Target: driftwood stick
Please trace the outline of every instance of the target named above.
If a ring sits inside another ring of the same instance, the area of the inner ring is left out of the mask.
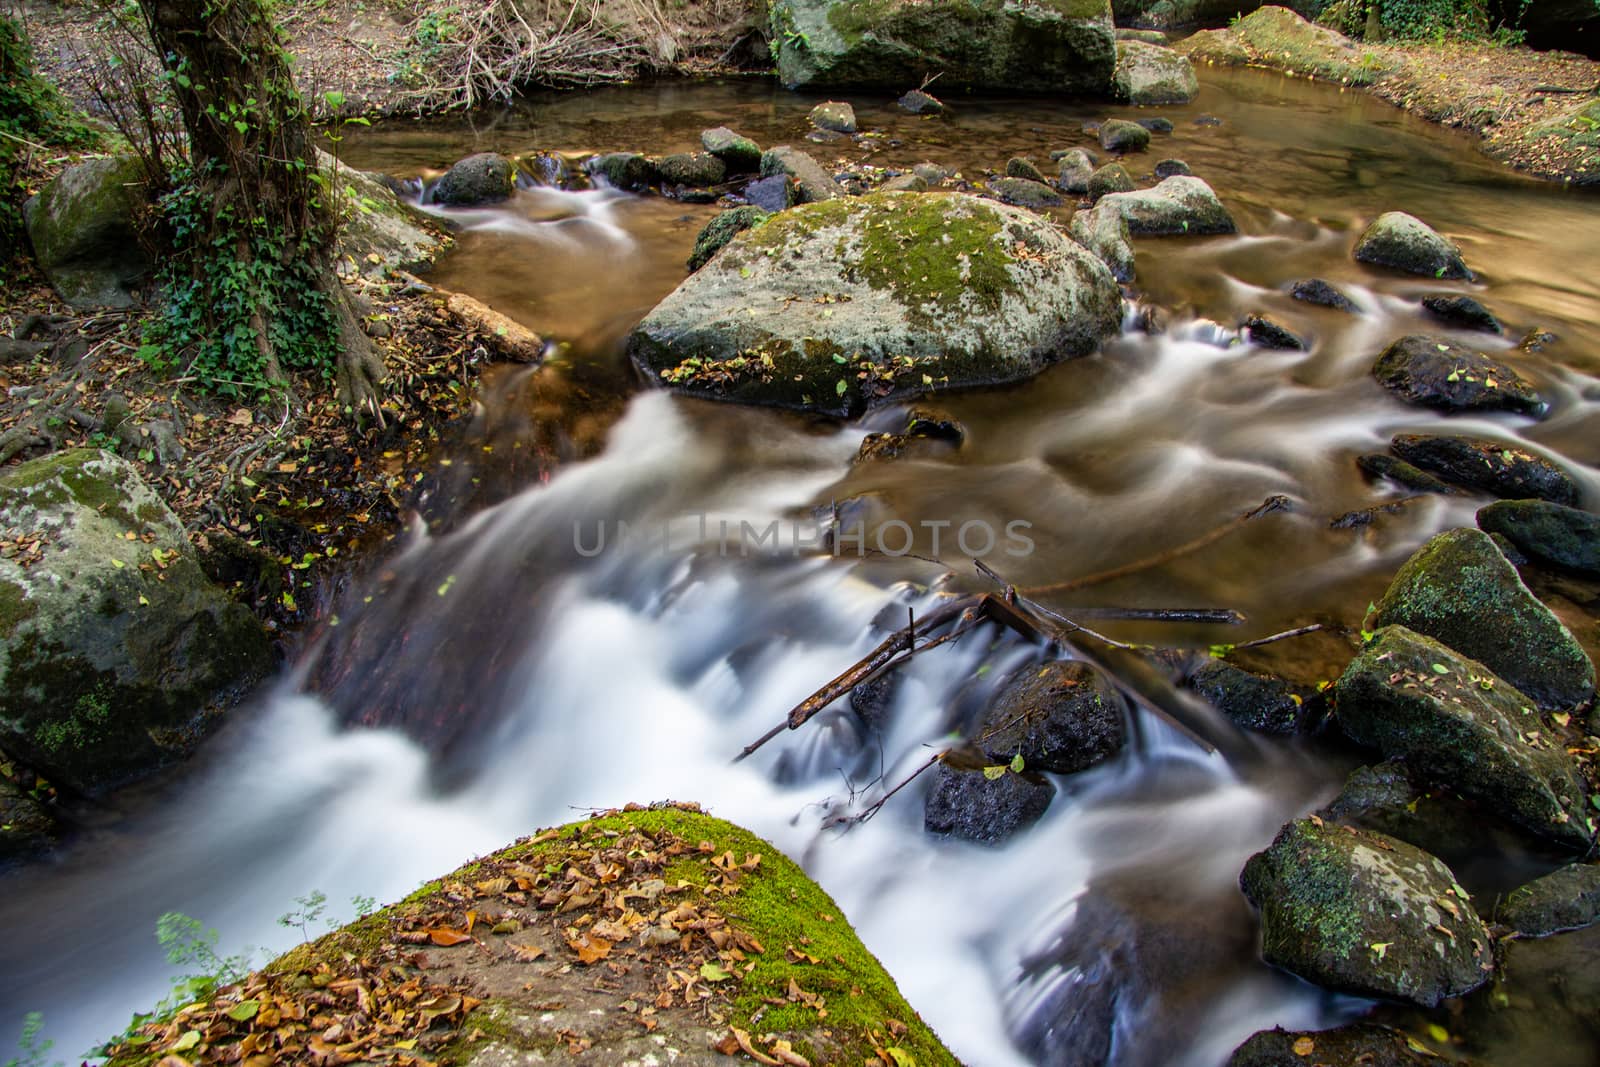
[[[1276,495],[1268,498],[1256,507],[1190,541],[1147,558],[1104,571],[1052,584],[1022,588],[1019,592],[1029,595],[1046,595],[1067,592],[1110,581],[1160,566],[1204,548],[1232,533],[1257,517],[1274,512],[1290,510],[1291,502],[1286,496]]]
[[[1233,645],[1234,650],[1254,648],[1310,633],[1333,629],[1331,625],[1323,623],[1316,623],[1287,630],[1264,637]]]
[[[1074,607],[1070,610],[1073,618],[1105,619],[1168,623],[1198,623],[1228,625],[1239,625],[1246,621],[1246,616],[1236,610],[1223,608],[1125,608],[1113,607]]]

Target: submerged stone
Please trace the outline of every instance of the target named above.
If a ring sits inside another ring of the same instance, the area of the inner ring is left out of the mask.
[[[1376,381],[1407,403],[1453,412],[1503,410],[1539,415],[1547,407],[1535,388],[1511,367],[1479,351],[1430,335],[1409,335],[1392,342],[1377,358],[1371,371]]]
[[[1540,500],[1507,500],[1486,506],[1477,512],[1477,526],[1492,535],[1502,535],[1529,558],[1593,578],[1600,578],[1600,517],[1593,513]]]
[[[1579,489],[1572,477],[1550,460],[1509,442],[1457,435],[1400,434],[1391,438],[1391,449],[1402,459],[1453,484],[1507,499],[1537,498],[1564,505],[1579,504]]]
[[[1457,247],[1416,217],[1403,212],[1392,211],[1379,216],[1363,232],[1354,250],[1354,258],[1361,262],[1388,267],[1409,273],[1444,279],[1470,279],[1474,276],[1466,266]]]
[[[1263,348],[1279,350],[1304,350],[1308,347],[1305,341],[1299,336],[1280,324],[1264,316],[1252,315],[1246,319],[1243,329],[1251,343]]]

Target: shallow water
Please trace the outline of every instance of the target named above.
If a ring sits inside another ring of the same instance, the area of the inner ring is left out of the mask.
[[[292,944],[275,919],[311,890],[391,900],[475,854],[588,809],[666,798],[692,799],[773,839],[832,893],[923,1015],[972,1064],[1077,1063],[1099,1048],[1119,1064],[1214,1064],[1255,1028],[1331,1024],[1365,1008],[1271,971],[1254,957],[1255,921],[1234,887],[1240,865],[1287,820],[1334,795],[1348,761],[1278,744],[1238,772],[1140,712],[1137,745],[1115,763],[1069,779],[1039,826],[1001,851],[927,840],[915,789],[848,834],[823,828],[926,759],[954,718],[1030,652],[1011,640],[968,640],[917,659],[882,743],[866,743],[851,715],[831,712],[736,768],[730,756],[880,639],[872,620],[890,607],[897,624],[945,569],[919,561],[800,559],[718,536],[720,520],[758,528],[858,494],[874,494],[873,521],[1029,522],[1034,553],[988,560],[1017,584],[1045,584],[1106,570],[1171,549],[1280,493],[1294,504],[1176,562],[1048,601],[1054,607],[1225,607],[1247,616],[1240,627],[1097,622],[1118,637],[1199,649],[1318,620],[1354,626],[1399,562],[1437,530],[1470,523],[1478,500],[1427,499],[1360,532],[1329,529],[1329,518],[1398,495],[1361,479],[1352,460],[1398,432],[1446,429],[1513,439],[1558,459],[1600,500],[1600,286],[1594,268],[1595,198],[1522,180],[1481,158],[1467,141],[1362,96],[1259,71],[1205,72],[1195,104],[1158,110],[1177,124],[1137,165],[1175,155],[1212,183],[1241,224],[1240,237],[1138,242],[1140,300],[1167,309],[1167,335],[1132,333],[1023,385],[936,397],[969,431],[962,448],[930,445],[894,463],[849,465],[864,432],[893,424],[896,410],[848,426],[643,392],[626,402],[590,404],[563,429],[605,446],[542,485],[506,484],[499,441],[526,430],[534,387],[616,397],[638,389],[617,348],[628,328],[683,277],[682,261],[711,208],[597,192],[522,191],[504,208],[454,212],[461,246],[435,273],[565,345],[544,370],[506,370],[486,385],[482,425],[443,460],[498,487],[413,535],[306,639],[291,673],[267,689],[186,772],[128,802],[130,817],[88,837],[48,866],[8,876],[0,897],[0,1021],[41,1009],[62,1053],[82,1050],[162,994],[167,971],[151,931],[161,911],[180,910],[218,928],[223,946]],[[406,177],[430,174],[470,151],[687,150],[705,127],[726,123],[766,144],[800,140],[812,100],[751,83],[618,89],[536,100],[486,119],[383,125],[343,144],[349,162]],[[1508,356],[1552,403],[1544,421],[1506,415],[1448,419],[1392,401],[1366,373],[1388,339],[1426,329],[1415,298],[1442,289],[1474,292],[1508,324],[1508,339],[1458,335],[1495,353],[1536,325],[1560,336],[1544,353]],[[862,128],[886,131],[881,148],[849,159],[895,168],[928,159],[974,175],[1013,156],[1090,143],[1080,123],[1120,111],[1036,101],[958,100],[950,120],[914,120],[882,99],[854,98]],[[1347,251],[1365,220],[1386,209],[1412,210],[1461,243],[1480,281],[1466,286],[1386,275],[1353,264]],[[1332,677],[1351,653],[1344,638],[1325,635],[1276,647],[1271,662],[1303,682]],[[1281,353],[1233,343],[1237,321],[1262,310],[1314,340],[1311,352]],[[1368,311],[1354,318],[1291,301],[1281,289],[1311,275],[1340,284]],[[617,521],[674,536],[586,554],[576,540]],[[983,588],[947,535],[943,554],[960,588]],[[1556,1029],[1542,1036],[1557,1050],[1585,1038]],[[1117,991],[1114,1010],[1096,1010],[1095,985]]]

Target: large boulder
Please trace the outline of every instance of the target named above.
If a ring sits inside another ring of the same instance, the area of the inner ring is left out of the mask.
[[[1391,439],[1391,449],[1403,460],[1452,484],[1476,490],[1506,499],[1536,498],[1563,505],[1577,505],[1580,497],[1578,485],[1568,473],[1551,461],[1520,446],[1504,441],[1460,435],[1398,434]]]
[[[1234,24],[1229,31],[1249,50],[1256,61],[1304,75],[1345,84],[1369,84],[1387,71],[1386,62],[1369,51],[1363,51],[1337,31],[1314,24],[1287,8],[1273,5],[1261,7]]]
[[[432,196],[435,203],[451,206],[472,206],[503,201],[510,197],[515,187],[516,165],[511,159],[497,153],[485,152],[469,156],[457,162],[433,185]]]
[[[1173,49],[1191,60],[1217,66],[1245,66],[1252,61],[1253,55],[1231,31],[1223,29],[1199,31],[1175,43]]]
[[[1540,500],[1505,500],[1489,505],[1479,510],[1476,517],[1478,526],[1490,535],[1502,535],[1529,558],[1592,578],[1600,578],[1600,517],[1593,513]]]
[[[414,271],[428,268],[451,243],[431,217],[400,198],[373,175],[336,162],[333,157],[318,150],[317,162],[339,194],[335,201],[341,210],[342,221],[336,239],[340,259],[366,273],[381,274],[393,269]]]
[[[780,80],[789,88],[850,86],[897,89],[938,72],[943,86],[964,90],[997,90],[1059,94],[1103,94],[1110,89],[1115,61],[1114,36],[1109,0],[962,0],[958,3],[925,3],[918,0],[772,0],[768,38],[773,42]]]
[[[1582,778],[1556,732],[1542,721],[1526,697],[1484,665],[1403,626],[1386,626],[1349,666],[1334,687],[1338,721],[1348,737],[1405,763],[1427,781],[1448,787],[1537,836],[1569,848],[1585,849],[1593,836]]]
[[[1136,41],[1119,41],[1116,46],[1117,62],[1114,74],[1114,91],[1117,98],[1135,105],[1181,104],[1190,102],[1199,91],[1198,80],[1190,61],[1186,56],[1167,47]]]
[[[1121,300],[1114,280],[1099,262],[1044,220],[1025,211],[960,194],[877,193],[796,207],[736,236],[725,249],[659,304],[633,332],[629,344],[630,357],[650,376],[693,394],[842,415],[918,392],[1019,380],[1058,360],[1088,353],[1120,325]]]
[[[1442,532],[1422,547],[1399,570],[1376,608],[1374,627],[1398,625],[1433,638],[1485,665],[1545,709],[1570,708],[1586,701],[1595,691],[1595,668],[1564,624],[1529,590],[1489,536],[1477,529],[1464,528]]]
[[[1534,386],[1506,364],[1485,354],[1432,335],[1406,335],[1387,346],[1375,362],[1371,372],[1380,384],[1406,402],[1451,412],[1505,410],[1529,414],[1541,414],[1546,406]]]
[[[1404,272],[1442,279],[1471,279],[1473,275],[1464,262],[1459,248],[1416,217],[1403,212],[1391,211],[1378,216],[1362,233],[1353,252],[1354,258],[1360,262],[1387,267]]]
[[[1494,967],[1489,933],[1444,863],[1406,843],[1376,833],[1330,824],[1311,816],[1285,825],[1269,848],[1248,860],[1240,879],[1245,896],[1261,911],[1264,958],[1271,964],[1336,991],[1402,1000],[1429,1007],[1485,984]]]
[[[1499,914],[1500,920],[1524,936],[1539,937],[1563,931],[1582,928],[1600,922],[1600,865],[1590,863],[1569,865],[1514,890],[1506,899]]]
[[[1066,774],[1085,770],[1116,755],[1127,742],[1127,710],[1115,686],[1100,671],[1081,661],[1057,661],[1025,667],[1013,676],[987,709],[979,724],[975,743],[996,763],[1006,763],[1019,754],[1027,770]]]
[[[111,156],[87,161],[67,168],[24,205],[25,224],[37,263],[65,302],[77,308],[126,307],[133,303],[131,289],[151,273],[155,263],[143,244],[136,218],[147,200],[146,181],[140,160],[132,156]]]
[[[206,580],[180,522],[125,461],[100,450],[77,450],[30,461],[0,477],[0,520],[12,538],[36,539],[40,555],[25,567],[16,557],[0,561],[0,746],[58,783],[89,794],[138,776],[187,751],[206,726],[213,703],[259,678],[269,665],[268,643],[257,619]]]

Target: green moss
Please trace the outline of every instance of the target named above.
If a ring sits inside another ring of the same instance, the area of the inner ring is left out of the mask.
[[[28,599],[25,588],[12,581],[0,581],[0,641],[7,640],[14,634],[17,627],[36,613],[36,606]]]

